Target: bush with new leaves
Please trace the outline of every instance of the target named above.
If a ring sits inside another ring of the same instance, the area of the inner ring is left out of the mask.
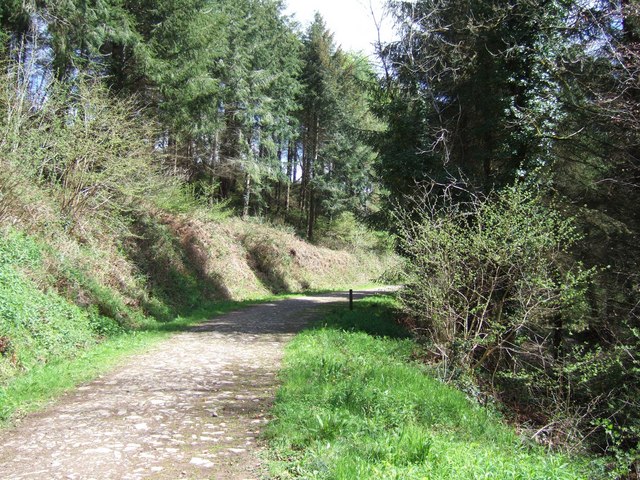
[[[411,208],[398,208],[395,214],[401,233],[401,247],[411,260],[411,277],[402,295],[404,307],[416,321],[415,327],[418,332],[430,338],[438,356],[451,365],[473,368],[509,362],[517,357],[536,355],[553,359],[561,347],[560,340],[566,331],[582,330],[585,308],[584,290],[592,273],[570,259],[567,250],[577,238],[572,222],[544,204],[538,195],[521,186],[514,186],[487,196],[473,194],[459,185],[426,188],[421,195],[412,199]]]
[[[21,185],[20,180],[34,183],[48,194],[55,203],[62,226],[69,232],[83,230],[87,224],[99,218],[113,225],[119,212],[126,211],[157,195],[163,190],[173,191],[172,179],[162,175],[162,167],[153,148],[153,134],[141,113],[136,110],[133,102],[113,99],[105,88],[96,80],[80,77],[71,85],[53,82],[49,87],[46,103],[25,107],[16,96],[17,89],[8,93],[0,103],[6,103],[11,114],[0,120],[0,153],[5,172],[0,178],[0,194],[10,200],[15,199]],[[0,210],[1,218],[9,217],[12,213],[8,207]],[[8,76],[7,81],[19,86],[18,81]],[[15,217],[20,201],[12,208]]]

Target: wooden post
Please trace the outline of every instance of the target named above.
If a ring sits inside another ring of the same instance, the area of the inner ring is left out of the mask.
[[[351,288],[349,291],[349,307],[352,312],[353,310],[353,291]]]

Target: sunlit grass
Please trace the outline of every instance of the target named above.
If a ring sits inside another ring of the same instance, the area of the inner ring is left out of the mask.
[[[571,479],[594,478],[593,472],[586,472],[587,461],[550,453],[521,439],[492,412],[470,401],[460,392],[429,376],[425,368],[411,360],[414,344],[390,321],[393,299],[385,297],[360,301],[354,313],[344,309],[327,317],[319,328],[303,332],[288,347],[281,377],[283,382],[273,411],[274,419],[266,432],[271,446],[273,474],[278,478],[341,479]]]

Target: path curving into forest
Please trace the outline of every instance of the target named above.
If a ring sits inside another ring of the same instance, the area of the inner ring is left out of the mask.
[[[258,479],[266,473],[259,456],[262,447],[258,435],[266,422],[277,384],[277,374],[285,343],[328,305],[347,302],[345,294],[325,294],[289,299],[255,306],[218,317],[177,335],[142,354],[133,357],[118,369],[66,395],[45,411],[27,416],[14,428],[0,432],[0,479],[16,479],[123,479]],[[356,291],[355,299],[387,289]]]

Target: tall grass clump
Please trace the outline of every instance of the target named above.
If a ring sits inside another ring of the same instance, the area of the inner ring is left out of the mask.
[[[322,327],[302,332],[287,348],[281,377],[283,384],[277,395],[273,411],[274,419],[267,429],[273,460],[273,472],[277,478],[343,479],[474,479],[483,478],[506,479],[578,479],[595,478],[595,472],[586,470],[586,460],[553,454],[519,437],[493,412],[468,399],[464,394],[429,375],[427,369],[413,360],[417,345],[405,332],[393,323],[393,301],[387,297],[357,302],[355,312],[344,310],[332,314],[322,320]]]

